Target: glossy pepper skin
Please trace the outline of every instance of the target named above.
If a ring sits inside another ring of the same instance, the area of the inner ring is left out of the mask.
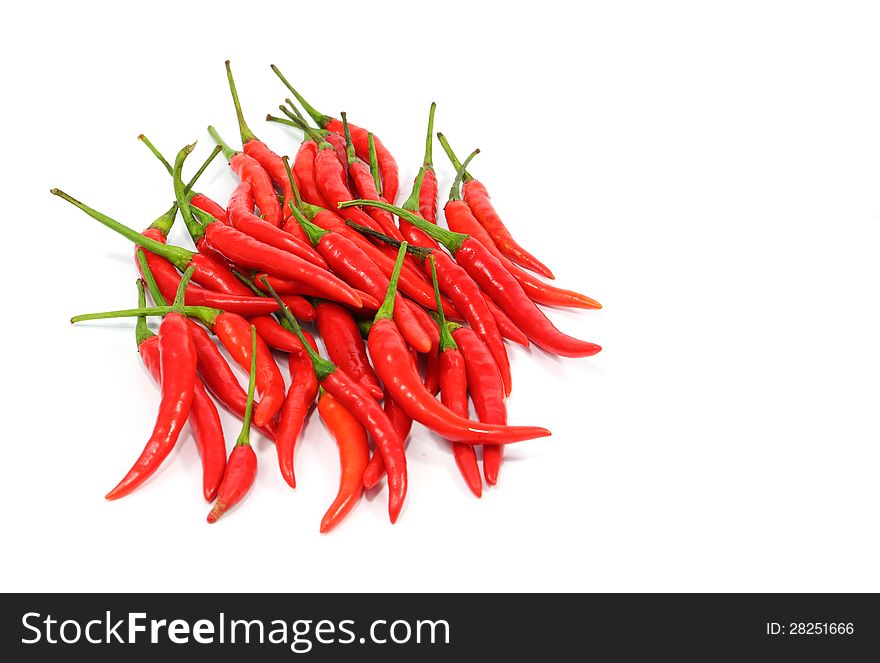
[[[371,328],[368,340],[368,347],[375,371],[388,392],[413,420],[418,421],[446,439],[474,444],[503,444],[546,436],[551,433],[542,427],[521,426],[502,426],[471,421],[455,414],[436,400],[423,386],[420,376],[413,369],[405,342],[392,321],[386,319],[377,321]]]
[[[468,388],[479,420],[489,423],[507,424],[507,414],[504,389],[500,374],[492,356],[483,342],[472,330],[465,327],[457,327],[452,334],[464,359],[466,370]],[[498,446],[483,448],[483,469],[487,484],[496,485],[503,455],[503,447]]]
[[[322,196],[332,208],[336,208],[339,202],[352,201],[353,197],[346,184],[346,173],[335,154],[326,142],[318,146],[318,151],[315,158],[315,175],[318,188]],[[347,212],[350,217],[358,223],[377,230],[381,230],[380,226],[366,213],[356,208],[350,208]]]
[[[356,323],[347,309],[331,302],[321,301],[316,304],[316,325],[331,360],[351,377],[360,383],[376,400],[382,400],[384,393],[369,362],[364,342]]]
[[[354,308],[360,308],[361,301],[351,288],[331,273],[287,252],[258,241],[235,229],[218,223],[210,223],[205,228],[205,240],[210,247],[236,264],[240,266],[275,275],[282,278],[308,282],[325,297]]]
[[[360,499],[363,492],[363,473],[369,459],[369,447],[366,432],[354,416],[340,404],[332,395],[326,393],[318,400],[318,409],[319,415],[338,446],[341,470],[338,494],[320,522],[320,533],[326,533],[336,526],[354,507]]]
[[[310,408],[318,393],[318,381],[309,358],[305,352],[298,356],[291,355],[289,365],[291,383],[280,413],[280,422],[276,439],[276,449],[281,475],[291,488],[296,488],[294,465],[294,455],[295,445]],[[313,338],[307,332],[303,332],[312,349],[317,351],[317,346]]]
[[[189,415],[196,377],[196,353],[189,333],[186,317],[177,313],[169,313],[164,317],[159,329],[158,340],[162,396],[154,429],[141,455],[123,479],[105,496],[109,500],[118,499],[131,493],[154,473],[173,448]]]
[[[401,440],[405,449],[413,421],[406,413],[391,397],[386,395],[384,402],[383,409],[386,415],[391,422],[394,429]],[[385,473],[385,465],[381,453],[377,451],[372,455],[363,475],[364,488],[368,490],[374,487]]]
[[[441,402],[453,412],[462,418],[468,418],[468,401],[467,396],[468,388],[467,373],[463,356],[458,349],[453,347],[440,351],[438,355],[439,367],[439,382]],[[472,445],[453,442],[453,452],[456,463],[466,483],[475,496],[482,497],[482,482],[475,449]]]
[[[270,176],[255,158],[240,152],[232,156],[229,162],[233,170],[241,180],[247,182],[252,188],[256,204],[266,222],[274,226],[280,226],[282,220],[280,207]]]
[[[313,140],[308,139],[303,141],[296,155],[293,165],[293,171],[296,183],[303,200],[309,204],[326,208],[330,206],[320,192],[315,177],[315,159],[318,149],[317,143]]]
[[[226,211],[223,207],[203,194],[194,194],[191,199],[191,204],[209,214],[225,224],[229,223]]]

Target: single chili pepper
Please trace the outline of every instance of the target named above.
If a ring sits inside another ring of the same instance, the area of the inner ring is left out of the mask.
[[[287,291],[281,292],[282,298],[291,310],[297,319],[309,322],[314,321],[316,314],[315,308],[301,292],[295,292],[290,288],[301,285],[295,282],[282,280],[270,277],[273,283],[283,284]],[[249,277],[233,269],[233,274],[255,294],[260,297],[275,301],[257,286],[256,279],[261,275],[254,272],[253,277]],[[307,289],[308,286],[301,286]]]
[[[397,164],[393,157],[378,137],[374,137],[376,151],[382,180],[384,198],[393,203],[396,197],[399,185]],[[320,127],[341,134],[343,129],[340,121],[320,113],[313,107],[294,89],[275,65],[271,65],[272,69],[283,83],[297,99],[306,111]],[[353,140],[358,156],[367,161],[369,157],[368,132],[364,129],[351,124],[350,128]]]
[[[475,179],[465,170],[463,177],[463,191],[464,199],[474,216],[486,230],[502,254],[523,266],[551,279],[555,278],[550,269],[519,244],[515,240],[492,205],[489,194],[485,186],[479,181]],[[456,171],[461,170],[461,165],[442,133],[438,133],[438,137],[443,148],[453,165]]]
[[[436,216],[438,200],[438,183],[433,164],[432,154],[434,117],[437,103],[432,102],[430,107],[423,167],[425,172],[423,181],[420,186],[419,205],[419,214],[427,221],[436,224]]]
[[[453,413],[439,402],[425,389],[412,361],[404,339],[392,320],[397,279],[393,277],[390,282],[387,295],[375,318],[368,337],[368,347],[376,374],[385,386],[387,394],[394,398],[411,418],[451,441],[461,441],[471,443],[501,444],[550,435],[549,431],[543,428],[523,426],[500,426],[470,421]],[[407,244],[403,242],[399,252],[398,263],[402,264],[403,257]]]
[[[229,61],[226,60],[226,68],[228,81],[238,121],[244,153],[252,157],[263,167],[270,177],[273,183],[283,194],[283,202],[281,208],[281,220],[288,218],[290,214],[289,205],[293,199],[293,195],[281,157],[270,149],[265,143],[259,140],[249,127],[244,119],[235,83],[233,78]],[[305,237],[301,233],[293,233],[301,241],[305,241]]]
[[[184,306],[181,311],[186,315],[196,317],[212,330],[236,362],[244,368],[249,368],[251,361],[250,351],[251,345],[247,338],[251,325],[239,315],[208,307]],[[255,423],[263,427],[272,418],[282,405],[284,398],[284,382],[270,350],[264,341],[257,336],[257,388],[261,395],[254,417]],[[129,309],[79,315],[72,318],[72,323],[90,320],[136,317],[143,315],[163,316],[172,311],[173,307],[159,306],[145,309]]]
[[[424,355],[424,372],[423,385],[428,392],[435,396],[438,394],[441,388],[440,379],[440,375],[441,367],[439,355],[434,351],[430,351]]]
[[[383,298],[388,284],[388,280],[377,265],[355,244],[340,234],[326,231],[309,222],[298,210],[294,209],[293,213],[316,248],[337,275],[352,286],[365,291],[377,299]],[[415,320],[409,307],[402,305],[397,308],[397,319],[409,343],[423,352],[430,350],[430,340],[421,325]]]
[[[348,166],[348,173],[354,185],[354,189],[360,198],[375,200],[383,200],[376,187],[370,167],[357,157],[348,124],[346,114],[342,112],[343,125],[345,134]],[[395,224],[392,216],[388,212],[375,208],[368,208],[367,213],[378,225],[382,232],[402,241],[403,237]]]
[[[279,226],[281,222],[281,210],[270,175],[254,157],[232,148],[224,141],[213,126],[208,126],[208,132],[217,145],[221,147],[225,156],[233,170],[241,180],[246,181],[252,186],[256,203],[264,220],[274,226]]]
[[[139,458],[125,476],[105,497],[109,500],[114,500],[130,494],[153,474],[172,450],[189,415],[196,378],[196,355],[186,319],[183,314],[183,298],[186,285],[194,270],[190,267],[184,277],[173,304],[159,327],[158,346],[162,397],[153,431]]]
[[[467,419],[469,415],[468,404],[468,375],[463,355],[460,351],[447,326],[446,321],[440,306],[439,316],[439,346],[437,355],[439,368],[438,379],[442,404],[459,416]],[[482,494],[482,482],[476,452],[473,446],[459,442],[453,442],[453,453],[458,468],[470,490],[479,498]],[[432,255],[429,259],[434,277],[435,291],[439,297],[439,288],[436,277],[436,267]],[[496,447],[502,449],[501,444]]]
[[[484,295],[484,300],[496,323],[500,334],[505,338],[524,347],[529,347],[530,343],[528,338],[503,311],[494,302],[490,297]]]
[[[302,311],[298,311],[292,298],[298,296],[302,298],[309,297],[320,297],[319,293],[307,283],[280,279],[264,273],[256,273],[254,277],[256,282],[261,282],[262,277],[267,276],[270,282],[278,293],[281,294],[290,307],[296,317],[301,320],[312,321],[315,317],[314,307],[309,304],[312,309],[311,314],[301,315]],[[354,290],[362,301],[362,311],[376,311],[380,304],[373,296],[355,288]]]
[[[243,418],[246,402],[246,393],[240,386],[226,360],[203,327],[192,320],[188,320],[191,335],[197,355],[197,370],[206,386],[220,403],[239,418]],[[146,283],[157,306],[163,306],[166,300],[156,283],[146,257],[148,253],[140,249],[136,255],[136,260],[143,279]],[[273,419],[264,426],[256,426],[261,433],[274,441],[277,431],[277,427]],[[225,464],[225,446],[222,455]]]
[[[192,401],[188,420],[203,465],[203,495],[208,502],[213,501],[224,472],[226,460],[226,451],[222,426],[218,412],[201,379],[195,377]],[[137,319],[135,330],[138,349],[146,368],[156,383],[161,385],[161,373],[162,365],[159,347],[159,338],[147,328],[145,315]],[[146,300],[143,280],[138,279],[138,308],[146,307]],[[161,296],[157,304],[163,305],[165,301]]]
[[[318,403],[318,412],[328,431],[335,440],[338,447],[341,470],[339,489],[336,497],[322,519],[320,527],[320,533],[326,533],[338,524],[354,507],[360,499],[363,492],[363,473],[369,459],[369,446],[366,432],[355,417],[331,395],[326,392],[320,396]]]
[[[280,421],[276,443],[276,450],[280,469],[283,479],[293,488],[297,488],[294,469],[294,455],[295,445],[311,406],[314,402],[318,392],[318,381],[310,358],[306,352],[299,355],[291,355],[289,365],[291,384],[280,413]],[[313,337],[306,332],[302,334],[311,348],[317,353],[317,346]]]
[[[400,406],[391,397],[386,395],[383,409],[406,448],[409,434],[412,424],[412,420]],[[364,489],[370,490],[376,485],[385,473],[385,465],[381,453],[377,450],[371,457],[363,476]]]
[[[299,239],[286,229],[268,224],[253,213],[254,199],[250,184],[246,181],[241,181],[230,198],[227,207],[228,217],[233,227],[271,246],[287,251],[324,269],[328,268],[324,261],[307,242]]]
[[[492,356],[483,342],[473,331],[465,327],[452,326],[452,334],[464,359],[467,375],[468,390],[474,403],[474,407],[479,420],[489,423],[507,424],[507,414],[504,391],[500,373]],[[488,485],[496,485],[503,456],[503,446],[485,446],[483,450],[483,470]]]
[[[382,408],[363,387],[332,362],[324,359],[305,342],[304,346],[312,362],[313,368],[321,386],[332,395],[353,415],[372,437],[383,458],[389,474],[389,515],[392,523],[396,522],[403,505],[407,488],[406,460],[402,443],[390,421]],[[304,338],[296,320],[274,291],[268,281],[264,281],[265,286],[281,305],[285,317],[302,342]]]
[[[216,502],[207,517],[208,523],[214,523],[226,512],[244,498],[254,483],[257,467],[257,459],[250,443],[249,435],[253,409],[257,370],[257,333],[255,328],[251,326],[251,363],[246,408],[241,431],[229,457],[223,479],[219,488]]]
[[[411,212],[388,205],[386,209],[405,219],[442,244],[454,255],[458,264],[462,266],[486,294],[540,347],[547,351],[561,356],[576,357],[590,356],[600,351],[600,346],[568,336],[556,328],[525,293],[519,283],[495,257],[478,241],[468,235],[444,230],[427,222]],[[470,214],[466,203],[460,200],[458,190],[463,172],[467,164],[478,152],[474,151],[456,176],[445,211],[447,222],[455,215]],[[364,201],[362,204],[384,206],[384,203]],[[381,380],[382,374],[377,370]]]
[[[224,223],[228,223],[225,209],[217,203],[204,194],[195,192],[191,190],[195,182],[201,174],[213,160],[222,150],[220,146],[216,146],[208,158],[186,186],[186,191],[189,195],[190,203],[208,213]],[[173,167],[145,135],[141,134],[137,138],[146,145],[149,149],[165,167],[170,176],[173,172]]]
[[[345,371],[348,375],[357,381],[378,400],[382,400],[384,393],[370,365],[365,345],[354,319],[347,309],[331,302],[319,301],[316,304],[316,326],[327,350],[330,360]]]
[[[466,271],[441,249],[426,249],[420,254],[433,256],[437,264],[437,271],[442,290],[449,296],[463,316],[487,343],[502,370],[505,379],[506,393],[510,393],[512,382],[509,361],[500,330],[493,314],[489,308],[487,301],[479,287]],[[353,226],[363,233],[372,235],[392,244],[397,243],[389,238],[375,235],[371,230]],[[417,183],[413,193],[407,203],[415,207],[419,181],[417,177]],[[416,233],[425,234],[412,224],[405,222],[411,230],[410,236]],[[409,213],[416,214],[412,209],[407,209]],[[429,265],[425,263],[426,268],[430,269]]]

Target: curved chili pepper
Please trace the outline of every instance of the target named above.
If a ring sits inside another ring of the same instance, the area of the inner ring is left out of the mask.
[[[340,202],[349,201],[354,198],[348,188],[346,182],[346,174],[329,143],[323,141],[318,144],[318,149],[315,159],[315,173],[317,186],[323,197],[331,207],[336,207]],[[370,216],[361,210],[355,209],[348,212],[359,223],[378,230],[382,228]]]
[[[283,479],[293,488],[297,488],[294,470],[294,453],[296,442],[309,410],[318,393],[318,382],[307,352],[299,355],[291,355],[289,365],[291,384],[280,412],[280,423],[276,440],[276,450],[280,469]],[[317,346],[314,339],[310,334],[303,332],[307,342],[312,349],[317,353]]]
[[[294,159],[293,170],[296,183],[300,190],[303,200],[307,203],[324,207],[328,206],[317,186],[315,179],[315,171],[314,164],[317,151],[317,142],[306,137],[301,144]]]
[[[432,225],[409,211],[373,201],[353,201],[349,204],[358,204],[382,206],[408,221],[445,246],[479,286],[537,345],[547,351],[561,356],[576,357],[590,356],[602,350],[599,345],[573,338],[558,330],[525,293],[519,283],[495,257],[478,241],[469,235],[448,231]],[[458,198],[458,187],[464,167],[477,152],[473,152],[457,175],[445,211],[447,221],[458,214],[470,214],[466,204]],[[377,375],[385,381],[377,368]]]
[[[203,194],[194,194],[191,199],[191,204],[214,217],[225,224],[229,225],[229,220],[225,208]]]
[[[314,245],[336,274],[351,285],[365,291],[377,299],[384,298],[388,282],[381,270],[359,247],[342,235],[323,230],[308,221],[298,210],[294,209],[295,216]],[[429,351],[431,344],[426,332],[414,317],[409,307],[402,305],[396,308],[396,317],[408,342],[421,352]]]
[[[315,317],[315,312],[313,306],[310,314],[306,313],[304,307],[298,311],[291,297],[298,295],[305,297],[320,297],[319,293],[307,283],[282,279],[263,273],[256,273],[255,282],[261,282],[263,276],[267,277],[277,292],[282,295],[285,301],[290,307],[295,317],[301,320],[312,321]],[[353,289],[362,301],[362,309],[366,311],[376,311],[381,303],[370,295],[361,290]]]
[[[237,229],[266,244],[289,252],[324,269],[328,268],[324,261],[307,242],[301,240],[285,229],[268,224],[253,214],[254,200],[250,184],[243,180],[234,191],[227,206],[228,217],[232,226]]]
[[[190,267],[175,300],[173,309],[165,316],[159,328],[158,343],[162,398],[153,431],[139,458],[125,476],[105,497],[109,500],[114,500],[128,495],[152,475],[172,450],[189,415],[196,377],[196,355],[185,316],[178,312],[182,307],[184,288],[193,271]]]
[[[383,409],[403,443],[405,449],[412,424],[412,420],[406,413],[391,397],[386,395],[384,402]],[[363,476],[364,488],[368,490],[373,488],[379,481],[385,473],[385,465],[381,453],[377,450],[371,457]]]
[[[355,151],[347,121],[346,113],[341,113],[346,141],[346,152],[348,164],[348,173],[354,185],[359,198],[375,200],[382,200],[375,183],[370,167],[357,157]],[[404,240],[390,213],[376,208],[368,208],[367,213],[376,222],[383,232],[396,239]]]
[[[319,415],[338,446],[341,470],[338,494],[320,522],[320,533],[326,533],[338,524],[354,507],[360,499],[363,492],[363,473],[369,459],[369,446],[366,432],[355,417],[330,394],[326,393],[319,398],[318,405]]]
[[[485,229],[501,253],[510,259],[550,279],[555,278],[551,270],[547,267],[532,254],[517,243],[492,205],[488,191],[482,183],[475,179],[465,170],[463,176],[463,190],[464,200],[468,205],[474,216]],[[442,133],[438,133],[438,137],[443,148],[456,171],[461,170],[462,165],[452,150]]]
[[[257,466],[257,458],[250,444],[249,436],[256,384],[258,347],[256,330],[251,326],[251,347],[250,352],[251,360],[247,402],[241,431],[227,462],[223,479],[219,487],[216,502],[207,517],[207,523],[214,523],[227,511],[243,499],[254,483]]]
[[[529,339],[501,309],[494,302],[490,297],[483,295],[484,300],[496,323],[499,331],[503,337],[526,348],[530,345]]]
[[[433,350],[425,354],[425,364],[423,384],[425,389],[434,396],[438,394],[441,388],[440,379],[441,365],[439,356],[437,352]]]
[[[410,358],[406,343],[391,318],[394,305],[396,278],[392,277],[385,301],[377,314],[369,333],[368,347],[376,374],[385,386],[386,390],[403,408],[411,418],[451,441],[461,441],[469,443],[501,444],[547,436],[551,432],[544,428],[525,426],[500,426],[471,421],[457,415],[441,404],[426,390]],[[399,252],[398,263],[402,263],[407,244],[403,242]]]
[[[432,102],[430,107],[427,131],[425,153],[423,162],[424,178],[420,186],[418,211],[423,218],[431,223],[436,224],[436,216],[438,200],[438,183],[433,164],[432,154],[434,117],[437,103]]]
[[[504,399],[505,395],[500,374],[492,356],[483,342],[472,330],[460,326],[453,329],[452,334],[464,359],[466,367],[468,390],[474,403],[474,407],[479,420],[489,423],[507,424],[507,412]],[[503,446],[486,446],[483,450],[483,469],[487,484],[496,485],[503,455]]]
[[[203,495],[208,502],[213,501],[224,472],[226,460],[225,442],[219,414],[202,381],[197,377],[194,382],[193,396],[188,421],[203,465]],[[137,318],[136,331],[137,346],[144,365],[157,384],[161,384],[161,361],[158,337],[147,328],[145,315]],[[139,309],[146,305],[143,281],[138,280],[139,298],[138,303]]]
[[[280,225],[282,219],[280,205],[276,195],[271,177],[260,163],[253,157],[240,151],[235,150],[225,143],[213,126],[208,126],[208,132],[217,145],[219,145],[233,170],[242,181],[247,181],[252,187],[256,204],[266,222],[276,227]]]
[[[384,393],[370,365],[363,339],[353,318],[347,309],[331,302],[321,301],[316,304],[316,324],[330,359],[350,376],[357,381],[378,400],[382,400]]]
[[[469,415],[467,396],[469,375],[465,365],[465,360],[450,332],[441,306],[439,311],[438,350],[436,354],[438,369],[438,386],[440,391],[442,404],[459,416],[467,419]],[[453,442],[453,452],[456,463],[466,483],[476,497],[482,497],[482,484],[476,452],[473,446],[459,442]],[[439,298],[439,288],[436,265],[433,254],[429,259],[435,291],[435,296]],[[504,448],[497,444],[498,449]]]
[[[312,362],[313,368],[321,386],[332,395],[353,415],[372,437],[385,462],[389,476],[389,516],[392,523],[396,522],[401,510],[406,496],[407,484],[406,460],[402,442],[383,409],[361,385],[341,370],[332,362],[324,359],[305,342],[304,346]],[[301,341],[305,340],[300,327],[286,306],[282,306],[283,314]],[[262,282],[279,303],[283,303],[267,281]]]
[[[390,152],[378,138],[374,136],[376,152],[382,179],[383,194],[387,200],[393,203],[396,197],[399,185],[397,164]],[[320,113],[313,107],[293,88],[275,65],[271,65],[272,69],[284,84],[296,98],[307,112],[320,127],[337,133],[342,134],[343,128],[340,121]],[[357,154],[367,162],[369,158],[368,131],[352,124],[350,129]]]

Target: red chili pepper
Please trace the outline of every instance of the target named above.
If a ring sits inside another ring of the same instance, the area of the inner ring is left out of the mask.
[[[489,423],[507,424],[507,412],[504,398],[505,394],[500,373],[490,352],[478,335],[468,328],[455,326],[452,334],[464,359],[467,375],[468,390],[474,403],[475,410],[479,420]],[[503,455],[503,447],[497,446],[492,447],[486,446],[483,450],[483,468],[487,484],[496,485]]]
[[[330,359],[350,376],[357,381],[378,400],[382,400],[384,393],[369,362],[364,342],[356,323],[347,309],[331,302],[319,301],[316,306],[316,324]]]
[[[502,254],[514,261],[550,279],[555,278],[552,272],[542,262],[516,242],[491,203],[489,193],[483,184],[474,178],[465,170],[463,177],[463,189],[464,199],[470,208],[474,216],[485,229]],[[442,133],[438,133],[438,137],[443,148],[453,165],[456,171],[461,170],[461,165]]]
[[[189,415],[193,397],[193,391],[196,378],[196,355],[186,319],[180,312],[183,306],[183,290],[192,273],[191,267],[184,278],[173,308],[164,318],[159,328],[158,343],[162,398],[153,431],[141,455],[123,479],[106,495],[106,499],[113,500],[128,495],[145,481],[156,471],[175,445],[181,430]]]
[[[219,414],[202,381],[197,377],[194,382],[193,395],[188,421],[203,465],[203,495],[208,502],[213,501],[224,472],[226,460],[225,442]],[[158,337],[147,328],[145,315],[137,318],[136,337],[138,349],[146,368],[157,384],[161,384],[161,372],[162,366]],[[142,308],[146,305],[143,281],[138,280],[139,299],[137,307]]]
[[[420,187],[418,211],[423,218],[431,223],[436,224],[436,216],[438,200],[438,183],[432,160],[433,134],[434,116],[437,104],[433,102],[430,107],[423,167],[425,172],[424,177]]]
[[[432,225],[411,212],[391,206],[384,206],[390,211],[407,220],[445,246],[479,286],[529,337],[533,342],[547,351],[561,356],[576,357],[590,356],[600,351],[600,346],[568,336],[557,329],[524,292],[519,283],[505,268],[480,242],[465,234],[451,232]],[[459,171],[451,191],[450,199],[445,208],[447,222],[456,215],[470,214],[466,204],[459,199],[458,189],[463,171]],[[354,201],[350,204],[359,204],[383,206],[384,202]],[[477,152],[473,152],[464,164],[464,168]],[[382,380],[382,374],[377,369],[377,373]]]
[[[197,194],[192,196],[191,200],[191,204],[214,217],[223,223],[228,225],[229,221],[226,210],[220,205],[203,194]]]
[[[442,404],[459,416],[466,419],[469,417],[467,394],[470,377],[465,365],[465,359],[449,331],[441,306],[439,312],[439,334],[437,358],[439,367],[438,380]],[[476,452],[473,446],[459,442],[453,442],[453,452],[456,463],[467,485],[478,498],[482,496],[482,484]],[[439,298],[439,289],[436,266],[432,255],[429,259],[436,296]],[[495,447],[486,446],[484,451],[493,448],[504,449],[500,444]],[[497,371],[493,359],[493,367]]]
[[[484,295],[484,300],[488,308],[495,320],[499,331],[503,337],[526,348],[530,345],[529,339],[498,306],[494,302],[490,297]]]
[[[276,450],[282,477],[293,488],[297,488],[294,470],[294,451],[297,439],[304,423],[310,407],[314,402],[318,392],[318,381],[307,352],[300,355],[291,355],[289,365],[291,384],[280,413],[280,423],[276,440]],[[311,334],[302,332],[310,347],[317,353],[317,346]]]
[[[268,277],[270,282],[278,293],[282,295],[294,314],[299,319],[309,321],[313,320],[315,316],[313,307],[311,315],[302,315],[290,298],[290,296],[300,295],[304,297],[320,297],[319,293],[307,283],[280,279],[263,273],[257,273],[254,280],[259,284],[264,276]],[[371,295],[355,288],[354,290],[362,301],[362,310],[367,311],[376,311],[381,303]]]
[[[315,157],[317,153],[317,143],[310,139],[304,139],[294,160],[293,171],[296,179],[296,183],[300,190],[303,198],[307,203],[324,207],[328,206],[317,186],[315,179]]]
[[[412,425],[412,420],[400,406],[390,396],[386,395],[383,408],[398,435],[403,442],[405,448],[408,440],[408,436]],[[381,454],[378,450],[371,457],[363,476],[364,489],[370,490],[375,486],[385,473],[385,465]]]
[[[256,330],[251,326],[251,363],[247,402],[242,429],[227,462],[224,476],[219,488],[216,502],[207,517],[208,523],[214,523],[227,511],[241,501],[246,495],[254,483],[257,467],[257,458],[250,444],[249,434],[253,409],[255,386],[256,385],[258,346]]]
[[[355,244],[342,235],[324,230],[309,222],[298,210],[294,209],[294,214],[313,244],[331,267],[345,282],[364,291],[378,299],[384,296],[388,281],[378,266]],[[430,340],[425,331],[405,305],[396,308],[397,319],[408,342],[421,352],[430,350]]]
[[[377,137],[375,137],[375,146],[382,179],[383,192],[386,199],[393,203],[396,197],[399,185],[397,164],[392,155]],[[342,123],[338,120],[320,113],[305,100],[288,82],[277,67],[272,64],[272,69],[317,124],[322,128],[341,134],[343,130]],[[366,161],[369,157],[368,131],[355,125],[349,125],[357,154]]]
[[[502,444],[545,436],[551,433],[544,428],[524,426],[499,426],[474,422],[453,413],[439,402],[426,390],[410,358],[406,343],[391,319],[394,306],[394,298],[397,282],[396,277],[392,277],[386,298],[379,310],[369,333],[368,348],[377,375],[390,395],[401,405],[410,417],[447,439],[471,443]],[[398,263],[402,264],[403,256],[407,245],[404,241],[399,252]]]
[[[229,220],[233,227],[268,245],[287,251],[324,269],[328,268],[324,261],[307,242],[299,239],[290,232],[285,229],[268,224],[253,213],[254,200],[250,184],[242,180],[230,198],[227,208]]]
[[[383,200],[377,189],[370,167],[357,157],[347,121],[346,113],[341,113],[346,141],[346,152],[348,164],[348,173],[354,184],[357,197],[372,200]],[[368,208],[367,212],[383,232],[396,239],[403,240],[403,237],[394,222],[393,218],[388,212],[375,208]]]
[[[208,132],[212,138],[222,149],[224,154],[233,170],[242,181],[247,181],[252,187],[256,204],[266,222],[274,226],[280,226],[282,218],[279,202],[270,176],[261,164],[253,157],[240,151],[236,151],[223,141],[214,126],[208,126]]]
[[[326,533],[338,524],[354,507],[360,499],[363,492],[362,476],[369,459],[369,446],[366,432],[355,417],[329,393],[323,393],[318,402],[318,412],[327,429],[336,441],[339,451],[341,470],[340,482],[337,496],[323,517],[320,528],[320,533]]]
[[[407,488],[406,460],[402,443],[390,421],[382,408],[363,387],[332,362],[322,358],[305,342],[305,346],[320,385],[346,408],[370,434],[383,457],[389,474],[389,514],[391,522],[396,522],[403,505]],[[287,308],[283,306],[284,315],[302,342],[304,338],[296,320]],[[264,284],[280,304],[281,300],[268,282],[264,280]]]

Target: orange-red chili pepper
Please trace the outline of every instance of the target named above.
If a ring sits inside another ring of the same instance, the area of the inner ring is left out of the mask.
[[[369,459],[369,446],[366,432],[355,417],[329,393],[325,393],[319,398],[318,405],[319,415],[338,446],[341,470],[339,488],[336,497],[322,519],[320,527],[320,533],[326,533],[338,524],[354,507],[360,499],[363,492],[363,473]]]
[[[276,439],[276,450],[280,469],[283,479],[293,488],[297,488],[294,469],[294,453],[296,442],[310,408],[314,402],[318,392],[318,381],[307,352],[300,355],[291,355],[289,365],[291,383],[280,413],[280,422]],[[317,346],[313,337],[306,332],[302,332],[311,349],[317,352]]]
[[[327,350],[329,358],[350,376],[357,381],[378,400],[383,399],[384,393],[369,362],[364,342],[357,325],[348,310],[332,302],[320,301],[316,303],[316,326]]]
[[[426,142],[423,164],[424,171],[424,178],[420,186],[418,211],[423,218],[431,223],[436,224],[436,217],[438,201],[438,183],[433,164],[433,135],[434,117],[436,109],[436,103],[432,102],[430,106]]]
[[[515,240],[492,205],[488,191],[482,183],[474,178],[465,170],[463,177],[463,195],[474,216],[485,229],[501,253],[510,259],[550,279],[555,278],[550,269],[519,244]],[[456,171],[461,170],[461,165],[442,133],[438,133],[438,137],[444,150],[452,163]]]
[[[257,369],[257,334],[255,329],[251,326],[251,361],[247,403],[241,431],[227,462],[223,479],[219,487],[216,502],[207,517],[208,523],[213,523],[244,498],[254,483],[257,466],[257,458],[251,446],[249,436],[253,408]]]

